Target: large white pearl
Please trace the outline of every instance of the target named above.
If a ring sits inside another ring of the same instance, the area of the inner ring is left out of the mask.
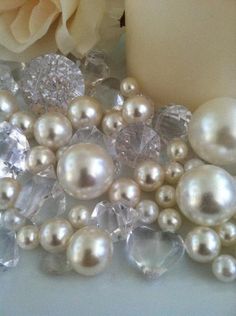
[[[0,210],[8,209],[9,208],[13,206],[19,194],[20,190],[20,185],[15,179],[7,178],[1,178],[0,181]]]
[[[185,240],[185,244],[187,252],[191,258],[195,261],[202,263],[210,262],[211,261],[216,257],[217,257],[220,251],[221,247],[220,239],[217,233],[213,230],[209,228],[205,227],[197,227],[188,233]]]
[[[174,233],[175,232],[181,227],[182,221],[180,214],[174,209],[170,208],[168,209],[164,209],[159,215],[158,219],[158,223],[162,231],[166,231]]]
[[[123,112],[122,110],[123,117],[126,122],[130,124],[131,123],[145,122],[152,117],[152,116],[154,112],[154,107],[152,103],[145,97],[140,95],[137,95],[126,100],[123,106]]]
[[[32,114],[23,111],[19,111],[19,112],[14,113],[11,117],[9,121],[11,124],[21,129],[22,131],[28,139],[32,138],[33,136],[34,127],[35,119]]]
[[[122,201],[133,207],[135,207],[136,206],[140,199],[140,193],[141,195],[140,189],[137,183],[130,178],[128,178],[122,177],[124,178],[120,178],[115,181],[114,181],[109,190],[109,198],[111,202],[120,202]]]
[[[203,159],[213,164],[224,166],[236,163],[236,99],[228,98],[218,98],[208,102],[199,107],[193,115],[189,127],[189,140],[196,153]]]
[[[105,135],[106,134],[108,136],[113,136],[121,130],[126,124],[121,113],[121,111],[113,110],[112,110],[105,114],[105,115],[102,121],[102,129]]]
[[[95,198],[105,193],[113,181],[114,173],[114,165],[112,159],[104,149],[97,145],[93,144],[84,144],[80,144],[74,145],[68,148],[59,160],[57,170],[58,178],[60,183],[66,192],[77,199],[87,200]]]
[[[18,109],[18,105],[16,97],[10,92],[6,90],[0,90],[0,117],[2,120],[6,120],[10,119],[11,115],[17,111]]]
[[[113,246],[112,241],[108,233],[98,228],[94,227],[84,227],[75,233],[72,237],[69,244],[67,251],[67,256],[70,263],[75,271],[83,275],[88,276],[93,276],[103,271],[107,266],[110,262],[112,257],[113,251]]]
[[[218,280],[227,283],[232,282],[236,280],[236,262],[235,258],[229,255],[221,255],[215,259],[212,265],[212,269],[213,273]]]
[[[181,211],[188,219],[197,224],[209,226],[216,226],[229,219],[236,211],[236,191],[235,180],[224,170],[218,167],[210,165],[205,165],[194,169],[193,169],[184,174],[180,180],[177,187],[176,194],[177,203]]]
[[[3,221],[4,227],[8,228],[7,229],[16,231],[20,229],[21,227],[25,225],[26,221],[26,218],[21,214],[19,209],[15,208],[8,208],[3,214]]]
[[[154,223],[157,219],[159,214],[159,209],[156,203],[151,200],[141,200],[138,204],[136,208],[136,209],[138,212],[140,217],[140,221],[145,224],[150,224]]]
[[[82,205],[75,205],[70,211],[68,215],[68,219],[74,228],[80,229],[81,228],[88,225],[90,221],[91,218],[91,214],[90,210],[86,207]]]
[[[70,122],[65,116],[60,113],[46,113],[39,118],[35,123],[34,131],[34,135],[37,142],[41,145],[46,146],[54,150],[58,148],[67,144],[72,136],[72,127]]]
[[[70,223],[66,220],[62,218],[53,218],[47,221],[41,226],[39,236],[41,246],[47,251],[52,253],[56,253],[64,251],[66,248],[69,240],[73,233],[73,229]]]
[[[55,164],[56,160],[56,157],[53,151],[48,148],[44,146],[34,146],[30,151],[27,157],[27,168],[31,173],[36,174],[46,169],[50,166]]]
[[[80,128],[91,126],[95,126],[99,125],[102,118],[103,112],[101,104],[95,99],[91,97],[87,96],[80,96],[72,100],[72,101],[69,106],[68,113],[68,117],[72,124],[73,128],[77,129]]]
[[[217,231],[220,237],[222,245],[227,246],[231,246],[235,244],[236,244],[236,224],[232,221],[228,222],[226,222],[220,225],[217,229]]]
[[[39,244],[39,232],[37,226],[32,225],[28,225],[21,228],[20,229],[17,234],[16,238],[18,246],[22,248],[22,249],[29,250],[35,249]]]
[[[124,78],[121,83],[120,88],[122,95],[126,97],[131,97],[137,95],[139,93],[140,89],[139,85],[135,78],[129,77],[125,78]]]

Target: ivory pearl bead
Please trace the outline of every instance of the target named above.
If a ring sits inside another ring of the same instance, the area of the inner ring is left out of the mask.
[[[193,169],[204,165],[205,164],[204,161],[201,160],[201,159],[193,158],[195,159],[191,159],[186,162],[184,166],[185,172],[189,171]]]
[[[60,113],[46,113],[39,118],[35,123],[34,130],[34,136],[36,140],[40,145],[48,147],[54,150],[58,149],[59,147],[64,146],[68,143],[72,136],[72,127],[70,122],[65,116]]]
[[[181,228],[182,220],[180,214],[174,209],[168,208],[170,209],[164,209],[159,215],[158,219],[158,223],[162,231],[166,231],[174,233],[179,230],[180,226]]]
[[[11,117],[9,121],[11,124],[21,129],[25,136],[29,139],[33,138],[34,128],[35,119],[32,114],[22,111],[18,111],[20,112],[15,112]]]
[[[113,137],[111,136],[113,136],[117,133],[123,128],[125,127],[126,123],[123,118],[121,111],[113,110],[111,110],[105,114],[103,119],[102,122],[102,129],[105,135]]]
[[[168,184],[176,184],[184,173],[184,169],[182,165],[180,163],[176,162],[170,162],[165,168],[165,179]]]
[[[27,168],[31,173],[36,174],[46,169],[50,166],[54,165],[56,161],[56,158],[54,152],[48,148],[44,146],[34,146],[30,151],[27,157]]]
[[[140,217],[140,221],[145,224],[150,224],[154,223],[157,219],[159,214],[159,209],[156,203],[151,200],[141,200],[136,207],[136,211],[137,210]]]
[[[152,103],[145,97],[141,95],[137,95],[139,96],[135,96],[128,99],[124,102],[123,107],[122,114],[125,121],[130,124],[142,122],[143,123],[150,119],[154,113],[154,107]]]
[[[67,257],[72,267],[76,272],[85,276],[94,276],[102,272],[108,265],[111,261],[113,252],[113,246],[111,238],[108,233],[98,228],[94,227],[84,227],[75,233],[72,237],[70,241],[69,245],[67,249]]]
[[[71,223],[73,227],[79,229],[89,224],[91,218],[91,214],[90,210],[86,207],[82,205],[75,205],[70,211],[68,215],[68,219],[70,223]]]
[[[20,184],[15,179],[9,178],[5,177],[7,178],[1,178],[0,181],[0,210],[9,209],[7,208],[13,207],[16,200],[19,194],[20,190]]]
[[[9,208],[4,212],[2,216],[3,216],[2,219],[4,227],[10,230],[16,231],[18,230],[25,225],[26,221],[26,218],[22,215],[21,214],[19,209],[15,208]]]
[[[229,246],[236,245],[236,225],[234,222],[230,221],[231,222],[226,222],[220,225],[217,229],[217,231],[221,240],[222,245],[225,246]]]
[[[180,139],[173,139],[172,142],[171,140],[167,146],[167,154],[170,160],[178,162],[182,162],[187,158],[188,154],[188,147],[186,143]]]
[[[61,252],[65,250],[69,241],[69,240],[73,233],[73,229],[70,223],[66,220],[62,218],[53,218],[43,223],[43,224],[40,229],[39,236],[41,246],[47,251],[52,253],[56,253]]]
[[[227,283],[232,282],[236,280],[236,262],[235,258],[229,255],[221,255],[215,259],[212,265],[212,269],[213,273],[218,280]]]
[[[87,96],[80,96],[72,100],[72,101],[69,106],[68,113],[68,117],[71,122],[74,129],[77,129],[92,126],[97,126],[100,124],[103,114],[103,112],[101,104],[95,99],[91,97]]]
[[[18,103],[16,97],[10,92],[6,90],[0,90],[0,118],[3,120],[9,120],[11,116],[14,113],[18,111]]]
[[[28,225],[23,227],[18,231],[16,239],[19,247],[26,250],[31,250],[36,248],[39,244],[39,232],[37,226],[32,225]]]
[[[209,228],[205,227],[197,227],[188,233],[185,240],[185,244],[187,252],[191,258],[195,261],[202,263],[210,262],[211,261],[218,256],[220,251],[221,247],[220,239],[217,233],[213,230]]]
[[[128,204],[129,206],[134,207],[137,205],[140,200],[140,196],[141,194],[140,189],[137,183],[131,179],[123,177],[124,178],[120,178],[115,181],[114,181],[109,190],[109,198],[111,202],[122,202],[122,201]]]
[[[121,83],[120,88],[121,92],[124,97],[131,97],[137,95],[139,93],[140,89],[138,82],[134,78],[130,77],[126,77],[128,78],[123,79]]]
[[[170,208],[176,205],[176,199],[175,197],[176,193],[175,192],[175,188],[169,185],[162,185],[157,191],[155,195],[156,201],[159,206],[163,208]]]
[[[137,165],[134,171],[134,176],[135,180],[140,186],[143,191],[148,192],[154,191],[163,184],[165,176],[164,170],[163,170],[162,166],[157,163],[157,162],[151,160],[147,160],[142,162]]]

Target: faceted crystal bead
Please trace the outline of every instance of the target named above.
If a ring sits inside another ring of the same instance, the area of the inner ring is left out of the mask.
[[[45,253],[42,258],[40,263],[40,267],[43,272],[47,274],[56,275],[62,275],[68,273],[71,269],[71,267],[68,261],[65,253]]]
[[[72,99],[78,96],[84,95],[85,87],[84,79],[80,69],[74,62],[64,56],[55,54],[49,54],[41,56],[35,58],[28,63],[25,68],[21,80],[21,87],[24,95],[29,104],[33,105],[32,110],[36,112],[53,111],[53,110],[65,112],[68,104]]]
[[[6,90],[10,91],[14,94],[16,94],[18,90],[18,85],[14,79],[12,75],[12,69],[6,64],[8,63],[1,62],[0,65],[0,90]]]
[[[5,177],[15,177],[19,174],[25,171],[26,167],[26,155],[29,148],[29,144],[25,136],[21,131],[21,130],[6,122],[2,122],[0,125],[0,178]]]
[[[186,139],[187,137],[188,128],[190,120],[191,120],[192,114],[185,106],[172,104],[172,105],[162,107],[156,114],[153,123],[154,128],[158,133],[163,141],[167,142],[174,138],[181,138]]]
[[[122,203],[111,203],[107,201],[104,201],[97,204],[91,216],[92,219],[97,226],[108,231],[112,237],[113,243],[121,240],[125,240],[133,228],[137,225],[139,218],[138,214],[136,210]]]
[[[19,249],[16,242],[16,236],[15,232],[9,230],[2,227],[0,227],[0,266],[2,266],[8,268],[15,267],[17,264],[19,260]]]
[[[135,167],[138,163],[145,160],[150,159],[157,161],[159,160],[161,145],[160,137],[155,130],[148,126],[143,124],[130,124],[119,132],[116,139],[116,153],[123,163],[131,167]]]
[[[103,80],[98,82],[97,82],[95,86],[90,90],[89,95],[97,99],[102,104],[105,109],[109,109],[113,108],[118,110],[122,109],[123,104],[124,102],[124,98],[121,93],[120,90],[120,80],[116,78],[107,78]]]
[[[141,226],[132,231],[132,232],[127,239],[127,246],[126,244],[128,259],[147,277],[153,279],[157,279],[178,263],[183,256],[185,251],[184,243],[180,235],[174,233],[157,231],[151,228],[145,226]]]

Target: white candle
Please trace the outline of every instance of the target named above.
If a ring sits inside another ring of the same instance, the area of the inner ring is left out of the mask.
[[[222,96],[236,97],[236,0],[230,0],[126,0],[127,50],[127,63],[129,75],[136,77],[142,87],[144,92],[151,96],[155,101],[164,104],[172,102],[186,105],[193,109],[210,99]]]

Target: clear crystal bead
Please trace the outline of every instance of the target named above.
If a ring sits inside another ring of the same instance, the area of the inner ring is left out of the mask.
[[[157,231],[151,228],[144,226],[140,226],[132,231],[127,239],[126,249],[129,260],[147,277],[153,279],[157,279],[165,273],[181,260],[185,252],[184,243],[180,235],[174,233]]]
[[[65,253],[45,253],[42,258],[40,263],[40,267],[43,272],[47,274],[58,275],[62,275],[68,273],[71,269],[71,267],[68,261]]]
[[[5,177],[15,177],[26,170],[26,155],[29,149],[29,144],[25,136],[21,130],[6,122],[2,122],[0,125],[0,178]]]
[[[109,77],[110,73],[110,69],[107,63],[107,56],[103,51],[97,50],[91,50],[79,64],[81,64],[81,66],[82,72],[85,78],[86,83],[88,86],[93,85],[97,82],[105,78]]]
[[[153,123],[154,128],[158,133],[163,141],[167,142],[174,138],[181,138],[186,139],[187,137],[188,128],[190,120],[191,120],[192,114],[185,106],[172,104],[172,105],[162,107],[156,114],[154,118]]]
[[[89,94],[90,96],[95,98],[102,104],[105,109],[109,109],[113,108],[118,110],[122,109],[123,104],[124,102],[124,98],[121,93],[120,90],[120,80],[116,78],[107,78],[105,79],[100,81],[96,83],[96,85],[90,90]]]
[[[123,203],[111,203],[107,201],[104,201],[97,204],[91,216],[92,219],[97,226],[109,232],[112,238],[113,242],[115,242],[126,239],[128,235],[138,222],[139,216],[136,210],[128,206]]]
[[[18,85],[14,79],[12,73],[12,69],[6,64],[8,63],[1,62],[0,65],[0,90],[6,90],[10,91],[14,94],[16,94],[19,88]]]
[[[155,130],[148,126],[143,124],[130,124],[119,132],[116,139],[116,152],[121,161],[125,164],[131,167],[135,167],[138,163],[145,160],[150,159],[157,161],[159,160],[161,145],[160,137]]]
[[[54,54],[49,54],[41,56],[35,58],[28,63],[25,68],[20,83],[24,95],[29,104],[33,105],[32,108],[33,112],[54,111],[53,110],[65,112],[68,104],[72,99],[78,96],[84,95],[85,87],[84,79],[80,69],[76,64],[65,56]]]
[[[16,236],[15,232],[11,231],[2,227],[0,229],[0,265],[7,268],[15,267],[17,264],[19,260],[19,249],[16,242]]]

